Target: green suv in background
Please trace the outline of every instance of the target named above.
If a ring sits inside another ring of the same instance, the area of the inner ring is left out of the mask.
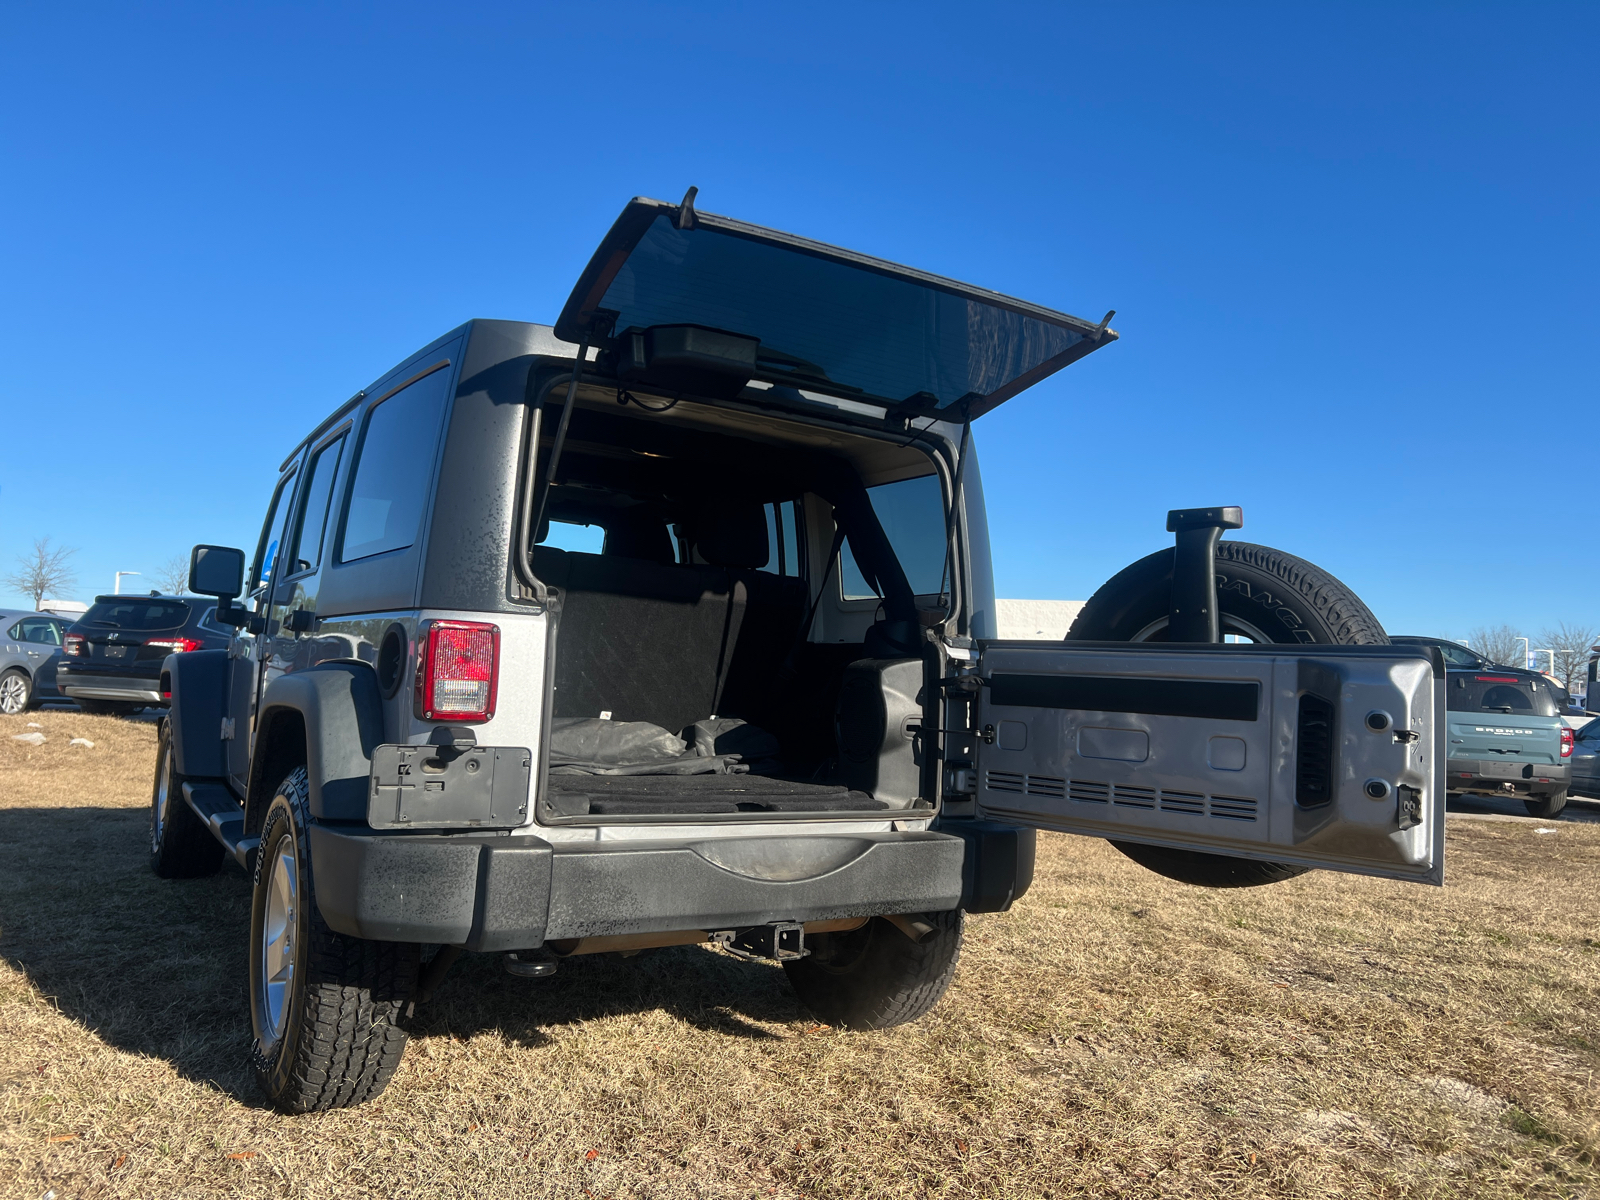
[[[1450,792],[1521,796],[1531,816],[1552,819],[1565,808],[1572,779],[1573,730],[1562,721],[1552,686],[1543,676],[1506,667],[1447,671],[1448,748],[1448,787]]]

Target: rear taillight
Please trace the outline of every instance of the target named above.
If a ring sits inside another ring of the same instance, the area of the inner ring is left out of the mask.
[[[146,646],[166,648],[176,653],[192,652],[201,648],[203,644],[201,640],[184,637],[156,639],[146,640]]]
[[[486,623],[441,620],[430,623],[419,650],[414,689],[415,712],[420,719],[465,722],[487,721],[493,716],[497,692],[499,627]]]
[[[1574,734],[1571,728],[1563,726],[1560,731],[1561,741],[1560,757],[1565,758],[1572,756],[1574,745]]]
[[[88,640],[84,635],[69,633],[65,636],[64,647],[64,653],[69,656],[80,657],[86,657],[88,652]]]

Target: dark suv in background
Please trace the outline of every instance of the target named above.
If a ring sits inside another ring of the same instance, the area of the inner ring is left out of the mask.
[[[150,594],[145,596],[103,595],[68,629],[56,683],[63,694],[77,701],[86,713],[123,714],[168,703],[158,684],[163,662],[169,654],[227,647],[232,631],[214,622],[216,603],[211,599]]]

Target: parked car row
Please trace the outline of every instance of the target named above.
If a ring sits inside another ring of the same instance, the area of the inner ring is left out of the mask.
[[[98,596],[87,612],[73,622],[48,613],[0,609],[0,713],[17,714],[53,698],[75,700],[86,713],[125,714],[168,703],[159,686],[160,666],[170,653],[227,648],[232,631],[216,622],[214,599],[155,594]]]

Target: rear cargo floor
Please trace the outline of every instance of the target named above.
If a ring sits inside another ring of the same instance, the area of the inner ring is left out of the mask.
[[[703,814],[749,812],[827,812],[887,810],[889,805],[845,786],[751,775],[710,774],[686,776],[605,776],[549,775],[547,798],[560,815]]]

